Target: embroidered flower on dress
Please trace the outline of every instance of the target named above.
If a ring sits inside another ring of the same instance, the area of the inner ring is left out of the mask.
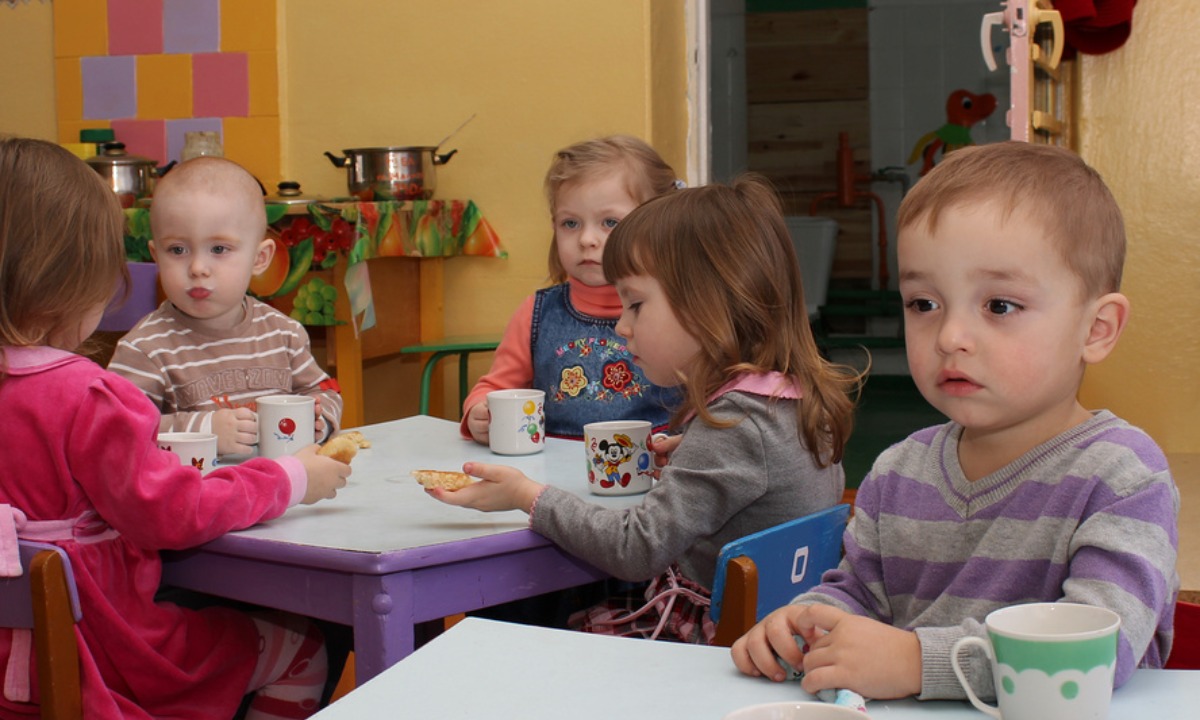
[[[572,397],[576,397],[588,386],[588,380],[582,366],[575,366],[562,369],[560,386],[561,390]]]
[[[604,377],[602,382],[603,386],[617,392],[621,392],[633,379],[633,375],[626,361],[623,360],[604,366]]]

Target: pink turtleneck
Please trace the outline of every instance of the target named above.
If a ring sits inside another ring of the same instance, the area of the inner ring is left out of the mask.
[[[532,387],[532,371],[531,329],[534,299],[532,295],[525,299],[510,319],[489,372],[480,378],[464,402],[460,430],[464,437],[471,438],[466,422],[466,417],[473,406],[485,400],[487,393],[494,390]],[[621,303],[613,285],[592,287],[569,278],[571,305],[579,312],[596,317],[608,319],[620,317]]]

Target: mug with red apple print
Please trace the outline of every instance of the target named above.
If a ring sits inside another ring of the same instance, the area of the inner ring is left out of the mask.
[[[258,421],[258,448],[260,457],[275,458],[293,454],[301,449],[314,443],[315,405],[314,398],[300,395],[271,395],[256,398]]]

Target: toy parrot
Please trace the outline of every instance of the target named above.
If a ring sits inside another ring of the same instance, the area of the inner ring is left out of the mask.
[[[989,93],[977,95],[961,88],[951,93],[946,102],[947,123],[938,129],[925,134],[916,142],[907,162],[911,165],[923,156],[923,164],[919,175],[924,176],[935,164],[935,157],[940,149],[943,155],[954,150],[974,143],[969,131],[972,126],[988,117],[995,111],[997,104],[995,96]]]

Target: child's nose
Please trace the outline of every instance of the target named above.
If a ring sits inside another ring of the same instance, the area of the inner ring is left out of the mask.
[[[193,258],[189,264],[189,273],[193,276],[201,276],[207,274],[207,265],[199,255],[193,257]]]
[[[589,225],[581,235],[581,242],[586,247],[598,247],[603,243],[607,236],[603,230],[597,227]]]
[[[946,312],[938,328],[937,341],[938,351],[947,354],[971,349],[972,341],[969,325],[966,320],[955,313]]]
[[[623,313],[618,319],[617,323],[614,328],[614,331],[623,338],[628,339],[631,335],[632,332],[630,323],[626,319],[625,313]]]

